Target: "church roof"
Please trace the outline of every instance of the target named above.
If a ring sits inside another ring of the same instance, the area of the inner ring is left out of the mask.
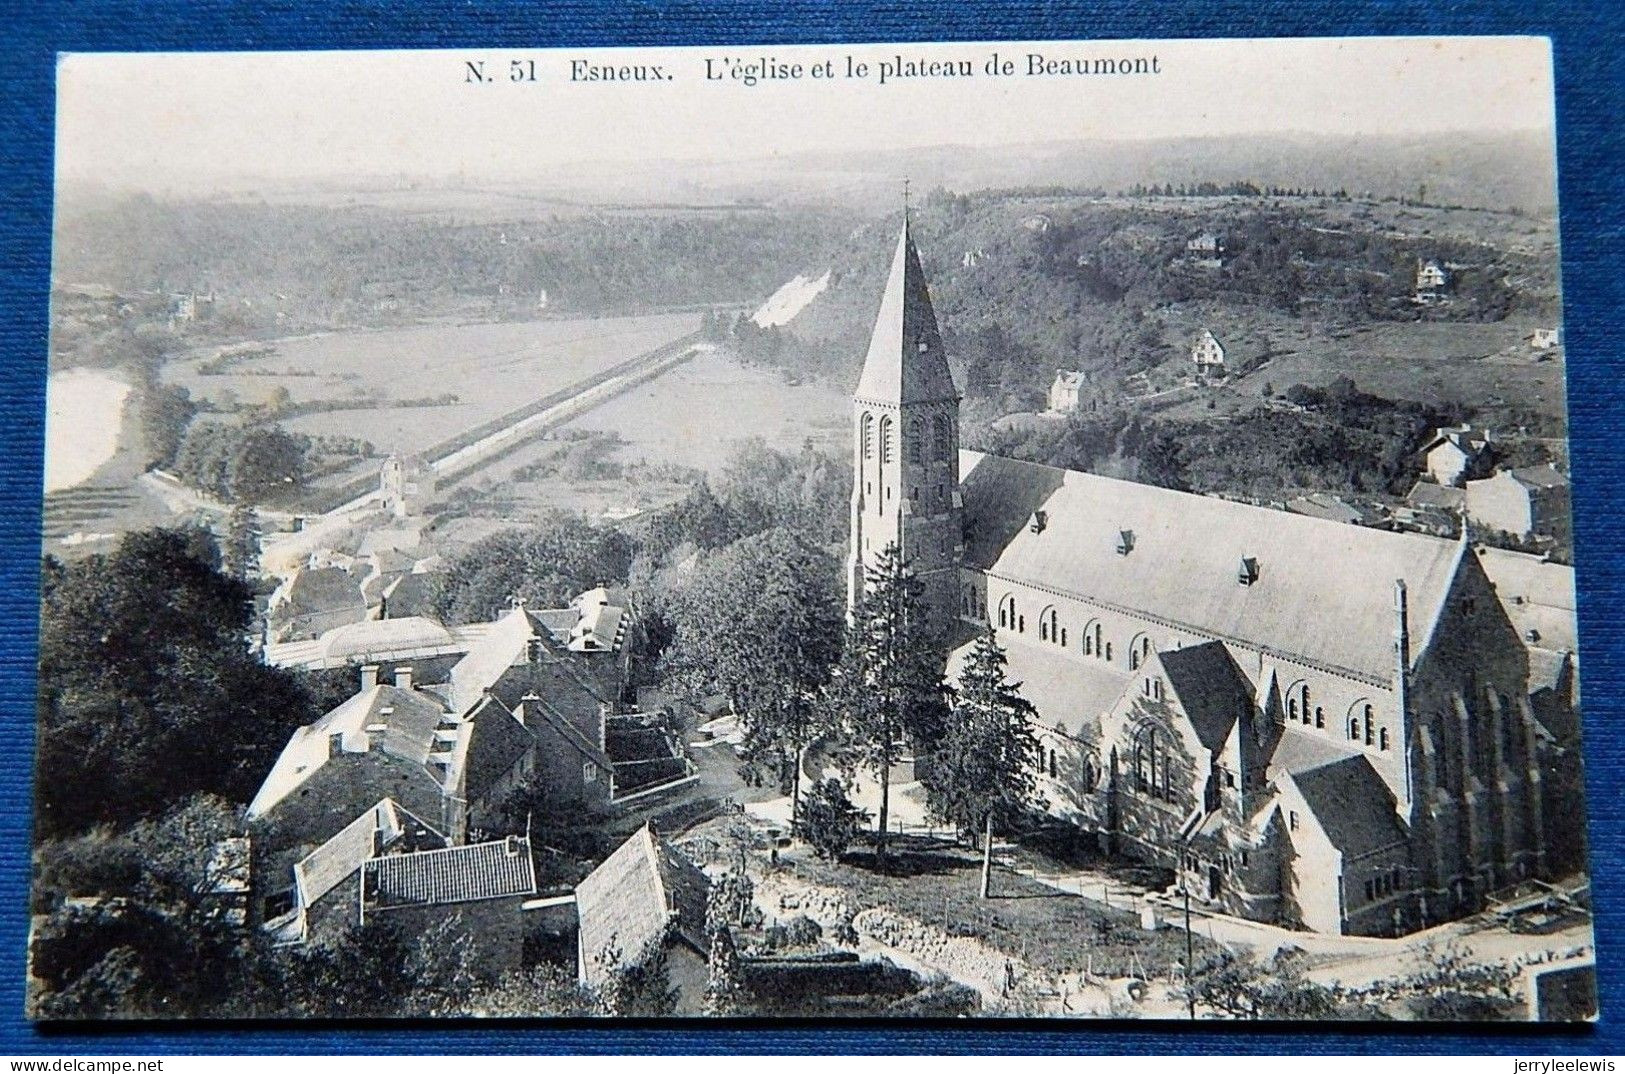
[[[1290,777],[1332,844],[1349,859],[1406,841],[1407,835],[1395,812],[1393,797],[1366,757],[1349,756],[1339,761],[1292,773]]]
[[[958,396],[949,368],[920,260],[905,219],[885,287],[855,398],[861,401],[892,404],[956,400]]]
[[[1156,657],[1175,695],[1203,746],[1210,750],[1219,750],[1240,715],[1251,710],[1254,691],[1224,645],[1218,642],[1207,642],[1189,647],[1159,652]]]
[[[966,566],[1148,617],[1195,632],[1385,684],[1393,678],[1394,580],[1407,582],[1415,659],[1426,649],[1425,625],[1434,623],[1458,566],[1460,547],[1455,542],[1413,533],[1392,533],[973,452],[961,452]],[[1039,509],[1045,512],[1046,525],[1036,534],[1028,522]],[[1238,582],[1244,560],[1252,584]]]

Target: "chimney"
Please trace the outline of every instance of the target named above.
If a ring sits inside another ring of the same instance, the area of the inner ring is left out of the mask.
[[[539,695],[534,692],[528,692],[521,698],[519,703],[513,710],[514,714],[521,724],[526,724],[525,713],[527,708],[540,708],[542,701]]]
[[[413,668],[409,666],[396,667],[394,675],[394,683],[397,688],[403,690],[413,690]]]
[[[361,689],[366,690],[378,685],[380,668],[377,664],[362,665],[361,672]]]

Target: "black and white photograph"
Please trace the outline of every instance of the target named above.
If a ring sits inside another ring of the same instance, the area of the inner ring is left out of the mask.
[[[761,1019],[1589,1022],[1598,1009],[1587,848],[1550,41],[1532,36],[499,50],[77,53],[59,56],[27,1003],[32,1020]]]

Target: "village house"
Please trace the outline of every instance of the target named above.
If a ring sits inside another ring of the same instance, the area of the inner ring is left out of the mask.
[[[1540,534],[1551,535],[1567,524],[1570,510],[1569,481],[1550,464],[1497,471],[1492,477],[1466,482],[1466,509],[1468,518],[1478,526],[1519,537],[1528,537]]]
[[[1204,329],[1192,346],[1191,357],[1198,380],[1218,379],[1224,377],[1227,371],[1225,348],[1211,331]]]
[[[603,990],[616,969],[643,964],[657,948],[665,949],[667,974],[678,995],[677,1014],[700,1014],[708,976],[706,918],[710,886],[707,876],[646,823],[579,883],[574,894],[578,923],[578,977],[584,988]]]
[[[1058,370],[1047,392],[1047,408],[1051,413],[1068,414],[1079,412],[1082,408],[1088,391],[1086,377],[1082,371]]]
[[[1541,328],[1534,331],[1529,338],[1529,344],[1532,350],[1545,351],[1553,349],[1560,345],[1560,333],[1558,328]]]
[[[1448,271],[1436,260],[1418,260],[1415,282],[1415,296],[1418,301],[1427,302],[1441,298],[1449,287],[1450,279]]]
[[[1548,871],[1542,777],[1548,732],[1528,701],[1528,654],[1466,542],[1379,530],[957,449],[958,401],[917,253],[904,226],[854,402],[854,472],[849,600],[882,550],[894,545],[915,568],[932,634],[943,639],[950,672],[964,659],[966,634],[991,628],[1008,653],[1008,674],[1037,709],[1042,789],[1052,811],[1097,834],[1104,848],[1181,871],[1203,903],[1228,913],[1328,932],[1398,935],[1470,912],[1496,889]]]
[[[320,845],[372,804],[386,797],[457,845],[515,830],[510,798],[526,787],[535,795],[532,805],[591,813],[610,810],[642,794],[659,792],[693,779],[693,766],[657,714],[620,711],[619,693],[627,682],[625,609],[610,603],[611,590],[594,590],[549,623],[539,614],[517,606],[495,622],[450,630],[422,617],[353,624],[297,650],[267,654],[328,673],[358,670],[360,691],[316,721],[295,731],[247,809],[259,855],[275,876]]]
[[[392,454],[383,463],[380,472],[379,493],[384,511],[397,518],[402,518],[421,513],[434,502],[438,489],[438,480],[433,470],[418,457]]]
[[[1491,438],[1490,432],[1465,424],[1459,426],[1439,428],[1421,450],[1424,458],[1426,473],[1440,486],[1459,486],[1468,478],[1477,476],[1488,457]]]
[[[290,641],[314,638],[329,630],[365,620],[368,616],[368,605],[355,572],[343,566],[308,566],[295,569],[272,593],[267,608],[267,628],[270,641]]]
[[[1381,521],[1382,514],[1368,507],[1357,506],[1329,493],[1315,492],[1290,499],[1285,504],[1286,510],[1311,517],[1354,525],[1373,525]]]
[[[1211,232],[1204,232],[1187,241],[1185,248],[1187,259],[1196,266],[1208,269],[1217,269],[1222,267],[1226,249],[1223,238]]]

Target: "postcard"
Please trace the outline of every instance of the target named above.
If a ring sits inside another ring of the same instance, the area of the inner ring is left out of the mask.
[[[59,66],[28,1010],[38,1020],[492,1017],[1571,1021],[1597,1016],[1586,848],[1550,51],[1547,39],[1449,37],[362,52],[64,54]]]

